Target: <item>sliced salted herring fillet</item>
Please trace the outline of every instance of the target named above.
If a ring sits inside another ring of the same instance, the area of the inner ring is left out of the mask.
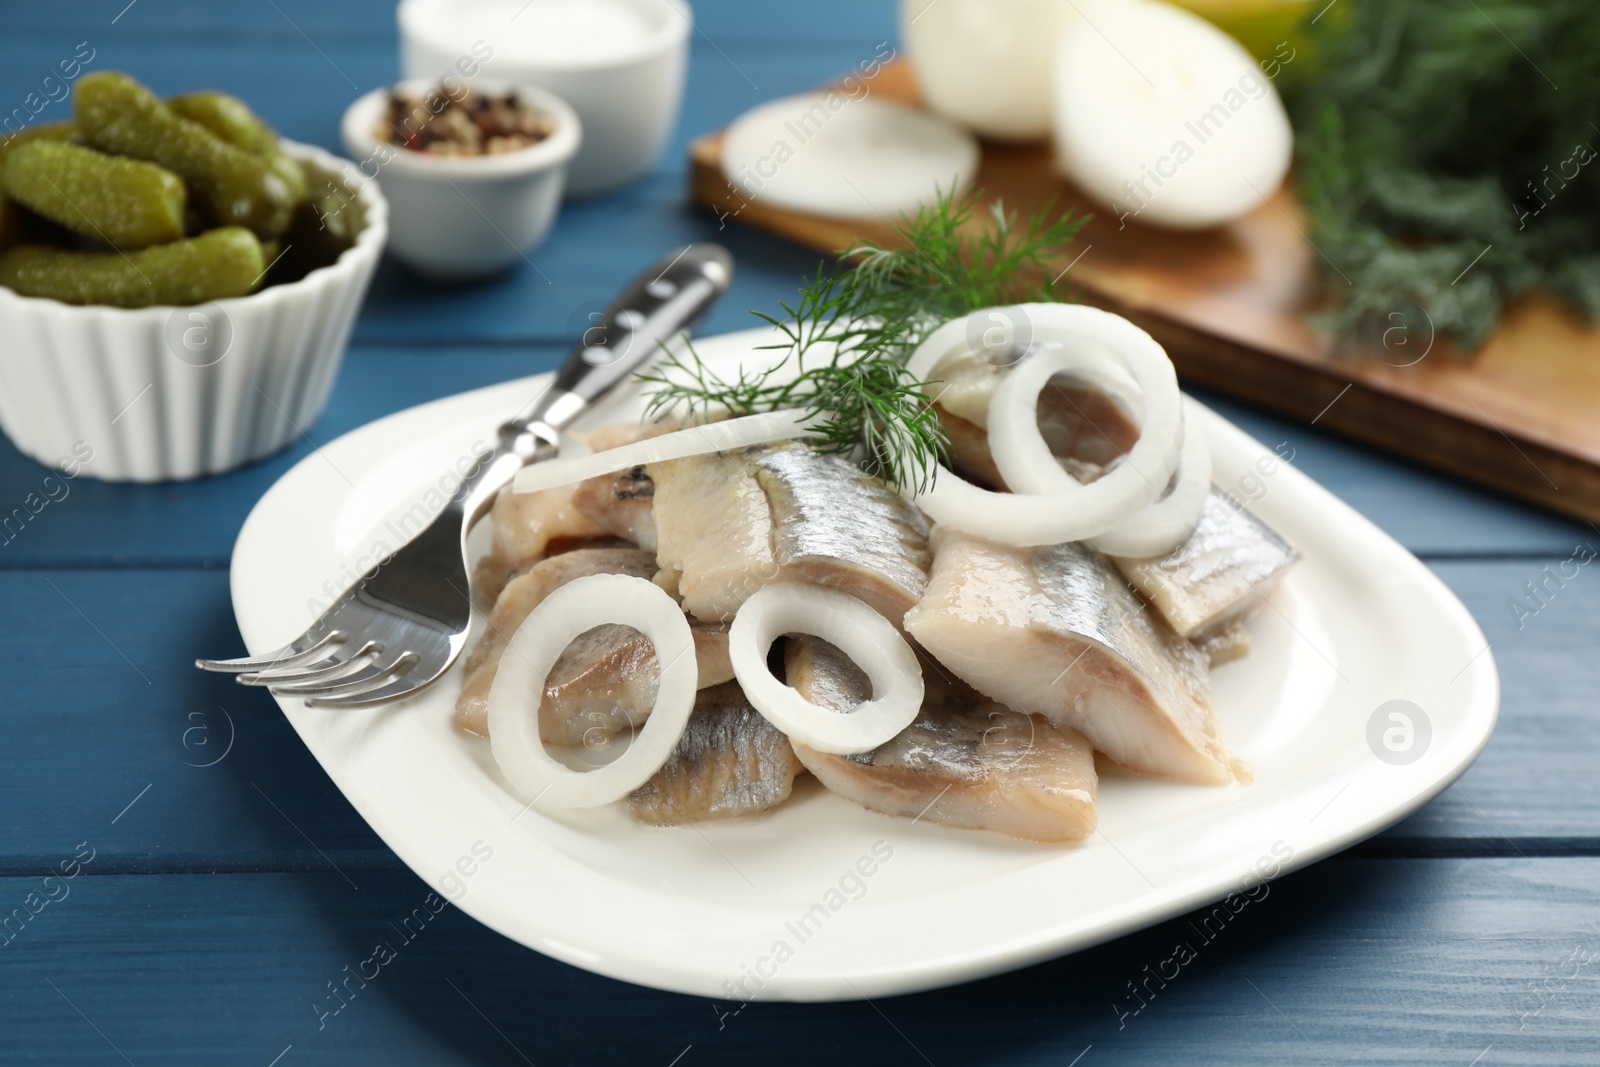
[[[938,407],[986,431],[990,404],[995,388],[1007,369],[991,363],[973,354],[967,353],[944,358],[928,375],[933,380],[921,388],[935,401]]]
[[[1055,76],[1055,133],[1060,162],[1067,176],[1122,218],[1179,229],[1199,229],[1221,224],[1249,212],[1278,190],[1289,168],[1293,137],[1287,114],[1271,83],[1243,46],[1200,17],[1159,0],[1127,0],[1097,7],[1092,17],[1073,22],[1061,37]]]
[[[576,637],[550,670],[539,712],[541,737],[549,745],[596,745],[644,722],[654,702],[659,663],[646,636],[626,625],[599,626]],[[456,704],[456,727],[476,736],[487,736],[488,695],[510,636],[554,589],[585,575],[613,573],[648,578],[656,571],[651,553],[632,549],[580,549],[545,560],[511,582],[497,601],[484,636],[466,659],[466,679]],[[730,680],[734,675],[728,658],[726,625],[691,624],[701,688]]]
[[[643,549],[656,550],[656,536],[653,511],[654,485],[643,464],[612,475],[596,477],[579,483],[573,488],[572,505],[575,510],[604,531],[629,541]]]
[[[621,800],[647,781],[670,758],[695,707],[698,672],[691,629],[676,600],[645,578],[618,574],[594,574],[574,579],[551,592],[512,635],[498,667],[488,700],[489,743],[494,760],[511,787],[529,803],[551,808],[589,808]],[[536,708],[544,698],[549,670],[577,636],[615,622],[632,626],[646,635],[658,654],[659,675],[649,716],[626,749],[609,761],[590,758],[586,772],[553,755],[541,738]]]
[[[456,705],[456,723],[460,730],[487,737],[487,697],[500,658],[512,636],[532,611],[554,590],[577,578],[594,574],[622,574],[648,578],[654,573],[653,558],[649,552],[635,549],[578,549],[538,562],[509,582],[498,596],[484,632],[476,646],[466,655],[464,667],[466,678]]]
[[[969,185],[978,165],[979,146],[971,134],[936,116],[898,103],[867,95],[851,96],[835,89],[785,98],[763,104],[743,114],[728,127],[723,139],[723,168],[726,178],[743,197],[764,204],[833,217],[878,219],[911,212],[940,193],[961,192]]]
[[[1281,581],[1298,558],[1298,552],[1283,537],[1247,509],[1231,502],[1222,492],[1213,488],[1205,503],[1196,531],[1187,541],[1164,556],[1145,559],[1118,558],[1114,561],[1127,580],[1142,592],[1180,635],[1201,641],[1254,610]]]
[[[650,464],[662,584],[677,588],[687,612],[702,620],[727,620],[757,590],[775,581],[809,581],[852,593],[896,621],[920,598],[928,574],[927,522],[913,505],[842,457],[818,454],[803,444],[791,442]]]
[[[1029,840],[1055,842],[1079,840],[1093,833],[1097,823],[1097,778],[1091,745],[1079,732],[999,705],[930,669],[923,673],[929,684],[919,718],[892,740],[870,752],[852,756],[831,755],[794,744],[795,755],[829,790],[870,810],[957,827],[990,830]],[[838,649],[815,638],[793,637],[786,642],[785,663],[789,682],[809,701],[842,713],[871,696],[866,676]]]
[[[865,600],[896,624],[924,591],[930,557],[927,545],[929,525],[916,507],[843,456],[819,454],[803,444],[774,447],[752,461],[755,477],[767,496],[774,522],[773,553],[786,581],[809,581],[846,592]]]
[[[1090,383],[1058,377],[1039,395],[1036,410],[1040,432],[1064,470],[1085,484],[1103,475],[1137,440],[1140,428],[1133,414],[1115,396]],[[1006,487],[989,450],[986,428],[990,401],[1004,371],[971,354],[943,361],[936,372],[939,382],[927,388],[937,398],[934,409],[949,438],[953,468],[959,474],[996,488]]]
[[[509,581],[520,571],[542,559],[554,548],[564,544],[580,543],[609,536],[608,531],[574,507],[574,495],[578,485],[561,487],[536,494],[517,494],[503,490],[496,498],[489,516],[492,527],[490,552],[476,565],[473,582],[475,590],[491,598],[498,598]]]
[[[603,748],[612,738],[642,726],[653,706],[660,662],[647,637],[629,626],[611,625],[594,628],[575,639],[554,665],[546,681],[546,693],[539,709],[541,737],[548,744]],[[698,673],[697,689],[727,682],[733,675],[728,653],[728,632],[726,624],[690,622]]]
[[[1246,771],[1227,754],[1212,707],[1206,656],[1151,613],[1105,557],[1076,542],[1027,550],[1000,546],[935,529],[935,557],[926,596],[905,619],[907,631],[946,668],[984,694],[1016,710],[1040,713],[1056,724],[1081,731],[1099,751],[1134,771],[1189,781],[1225,784]]]
[[[616,479],[608,478],[558,487],[535,493],[516,493],[508,488],[497,496],[489,516],[492,527],[490,552],[476,566],[473,588],[490,598],[497,598],[508,581],[520,571],[558,549],[619,536],[648,548],[635,538],[648,535],[648,522],[639,520],[636,511],[605,507],[602,502]],[[604,451],[676,429],[676,423],[647,424],[619,423],[569,435],[593,451]]]
[[[951,469],[965,479],[986,488],[997,489],[1004,487],[1004,481],[995,465],[989,449],[986,431],[981,427],[936,405],[933,410],[947,439]]]
[[[664,573],[657,582],[674,585],[688,612],[699,619],[726,621],[751,593],[775,577],[779,569],[772,555],[772,514],[765,495],[749,467],[747,451],[691,457],[652,465],[648,470],[655,486],[654,509],[658,543],[657,560]]]
[[[551,668],[539,714],[542,741],[552,745],[602,747],[619,735],[643,725],[653,704],[660,667],[653,647],[642,633],[626,625],[607,625],[590,630],[576,638]],[[730,681],[734,674],[728,657],[726,624],[691,622],[700,689]],[[457,704],[456,724],[463,732],[487,737],[487,701],[495,670],[483,669],[470,677]]]
[[[1193,642],[1208,658],[1209,667],[1214,668],[1244,657],[1251,651],[1253,641],[1249,630],[1241,619],[1237,618],[1219,627],[1208,636]]]
[[[660,825],[672,825],[757,814],[775,808],[790,796],[796,775],[804,771],[787,738],[750,705],[736,681],[699,690],[692,715],[671,756],[649,781],[629,795],[626,806],[635,820]]]

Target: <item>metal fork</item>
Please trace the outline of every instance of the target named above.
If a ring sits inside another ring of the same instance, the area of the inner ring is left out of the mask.
[[[731,283],[733,263],[729,251],[715,244],[695,244],[663,258],[637,277],[584,333],[547,390],[498,430],[498,445],[478,457],[445,509],[422,531],[341,596],[308,630],[284,647],[265,655],[229,660],[196,660],[199,669],[235,673],[242,684],[265,686],[275,694],[305,697],[309,704],[334,707],[364,706],[407,697],[437,680],[463,651],[472,613],[466,550],[467,533],[521,467],[555,455],[561,429],[656,355],[667,341],[702,316]]]

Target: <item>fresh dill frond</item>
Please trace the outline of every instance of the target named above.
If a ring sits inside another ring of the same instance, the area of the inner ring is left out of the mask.
[[[1506,302],[1535,288],[1559,294],[1593,318],[1600,318],[1600,44],[1600,21],[1593,0],[1392,0],[1353,6],[1346,24],[1330,18],[1312,29],[1321,53],[1318,76],[1308,82],[1294,104],[1300,186],[1331,307],[1318,321],[1346,339],[1364,337],[1371,346],[1392,327],[1420,328],[1424,315],[1437,333],[1453,335],[1466,350],[1477,349],[1498,324]]]
[[[780,302],[781,315],[751,312],[782,334],[782,341],[769,347],[785,355],[760,370],[742,366],[730,381],[709,369],[690,345],[686,356],[671,355],[641,381],[654,386],[648,416],[716,417],[798,408],[810,414],[816,449],[853,457],[864,469],[897,487],[921,492],[929,486],[948,445],[927,392],[904,366],[915,348],[942,323],[985,307],[1056,299],[1050,264],[1072,241],[1087,218],[1051,214],[1052,203],[1022,219],[995,202],[990,226],[971,226],[983,192],[977,189],[962,196],[943,193],[903,222],[904,246],[890,247],[863,240],[839,252],[835,265],[819,264],[815,277],[804,285],[794,306]]]

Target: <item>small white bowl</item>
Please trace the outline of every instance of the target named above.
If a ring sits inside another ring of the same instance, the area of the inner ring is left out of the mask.
[[[251,295],[188,307],[127,308],[71,305],[0,289],[0,428],[22,452],[48,466],[67,466],[104,480],[149,482],[185,479],[226,471],[274,453],[303,436],[321,415],[341,362],[347,341],[385,242],[389,214],[382,194],[353,165],[316,147],[283,141],[284,150],[328,176],[342,178],[364,223],[354,243],[333,262],[292,283],[269,286]]]
[[[397,10],[401,44],[401,71],[406,78],[476,78],[478,73],[545,88],[570,103],[583,122],[584,140],[568,174],[568,193],[580,196],[605,192],[627,184],[647,172],[660,156],[678,116],[686,76],[693,12],[680,0],[403,0]],[[630,26],[636,33],[607,38],[607,23]],[[541,17],[544,31],[565,25],[569,40],[541,32]]]
[[[552,94],[532,86],[480,79],[473,84],[478,91],[492,93],[511,91],[553,120],[552,134],[534,145],[507,153],[482,156],[444,156],[406,149],[378,140],[374,132],[384,116],[391,87],[422,93],[438,89],[438,79],[413,79],[363,95],[346,109],[340,130],[345,149],[367,175],[375,175],[391,205],[389,251],[401,261],[424,275],[455,281],[490,275],[516,265],[544,239],[555,219],[562,197],[567,166],[582,141],[582,125],[572,108]]]

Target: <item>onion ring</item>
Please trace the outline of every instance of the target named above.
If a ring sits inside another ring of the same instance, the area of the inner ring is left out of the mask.
[[[697,425],[591,454],[559,458],[531,464],[518,471],[513,482],[513,491],[519,493],[535,492],[629,469],[639,465],[774,442],[809,437],[811,432],[805,425],[808,414],[799,410],[781,410]]]
[[[1027,463],[1010,454],[1012,470],[999,468],[1013,494],[980,489],[940,464],[932,488],[913,499],[932,520],[962,532],[1022,548],[1095,538],[1154,501],[1171,480],[1179,460],[1181,408],[1175,373],[1163,350],[1148,334],[1116,315],[1079,305],[1027,304],[1015,308],[1037,332],[1029,344],[1089,341],[1071,348],[1049,348],[1035,353],[1005,377],[1023,376],[1003,394],[1005,378],[991,400],[990,443],[1023,396],[1027,410],[1015,432],[1036,447],[1022,447]],[[1049,378],[1059,371],[1100,378],[1117,395],[1126,397],[1126,376],[1109,372],[1107,350],[1125,362],[1139,388],[1143,418],[1140,439],[1124,464],[1127,474],[1115,472],[1084,486],[1060,468],[1038,431],[1035,400]],[[974,353],[969,316],[941,325],[916,349],[907,365],[912,376],[926,381],[948,357]]]
[[[1164,496],[1120,522],[1104,534],[1090,539],[1090,546],[1108,555],[1129,558],[1146,558],[1162,556],[1189,540],[1198,524],[1211,489],[1212,459],[1210,445],[1203,430],[1199,404],[1185,398],[1183,446],[1175,481]]]
[[[1017,493],[1058,494],[1075,507],[1097,507],[1124,517],[1155,500],[1164,491],[1177,467],[1181,444],[1182,403],[1175,372],[1163,349],[1144,331],[1118,316],[1077,305],[1023,305],[1029,323],[1060,346],[1035,353],[1004,376],[991,397],[988,424],[990,450],[996,466],[1009,488]],[[1039,395],[1056,373],[1098,377],[1106,354],[1122,359],[1140,388],[1142,414],[1139,439],[1115,469],[1086,486],[1062,469],[1039,432],[1036,410]]]
[[[970,315],[948,321],[936,329],[919,344],[907,361],[906,368],[910,376],[917,381],[928,381],[941,363],[952,356],[971,355],[981,359],[973,350],[968,339]]]
[[[695,703],[698,678],[693,636],[682,610],[669,595],[646,579],[614,574],[582,576],[558,588],[534,609],[513,635],[501,660],[488,697],[488,720],[492,754],[509,783],[533,804],[562,808],[592,807],[620,799],[647,781],[668,760],[684,730]],[[608,622],[636,626],[653,645],[660,668],[656,698],[649,717],[625,753],[611,763],[586,772],[572,770],[554,759],[545,749],[540,736],[537,711],[551,667],[575,636]]]
[[[783,583],[762,587],[741,606],[729,630],[729,656],[739,683],[751,705],[794,742],[825,753],[848,755],[869,751],[889,741],[913,722],[921,707],[924,691],[921,667],[908,643],[892,623],[859,599],[834,589],[798,583]],[[834,644],[867,673],[874,697],[846,715],[812,704],[792,688],[778,681],[767,667],[767,656],[773,642],[785,633],[804,633]]]

